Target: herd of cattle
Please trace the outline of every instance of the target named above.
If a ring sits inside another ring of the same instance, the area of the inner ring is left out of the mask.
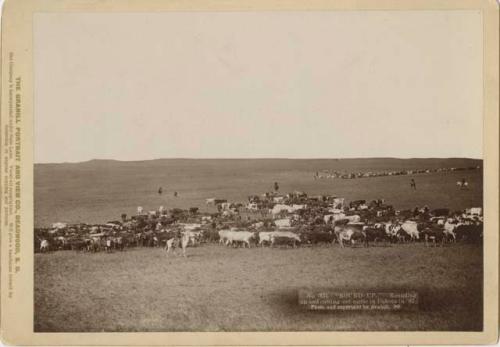
[[[482,243],[483,229],[482,208],[472,208],[461,211],[451,211],[447,209],[430,209],[425,207],[399,211],[388,205],[381,199],[371,201],[359,200],[346,203],[345,199],[332,196],[309,196],[301,191],[284,195],[270,193],[249,197],[247,203],[229,203],[223,199],[207,199],[207,204],[216,206],[218,211],[211,213],[201,213],[197,207],[185,210],[175,208],[170,210],[161,207],[157,210],[146,213],[139,206],[138,213],[130,218],[123,213],[120,220],[98,225],[55,223],[49,228],[35,228],[35,252],[44,252],[62,250],[70,250],[91,252],[123,250],[130,247],[164,247],[167,254],[178,249],[185,253],[187,247],[208,243],[218,243],[227,247],[251,247],[255,246],[290,247],[317,245],[362,246],[425,242],[425,245],[437,246],[455,242]]]
[[[350,179],[361,178],[373,177],[388,176],[411,175],[416,174],[426,174],[439,172],[460,171],[473,170],[480,169],[480,166],[472,166],[470,167],[458,168],[452,167],[428,169],[400,170],[373,171],[365,172],[356,172],[348,173],[344,172],[327,170],[316,172],[314,176],[315,179],[334,178]]]

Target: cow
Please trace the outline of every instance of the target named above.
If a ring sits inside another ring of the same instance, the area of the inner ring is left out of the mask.
[[[201,228],[201,224],[199,223],[181,223],[180,225],[185,229],[183,230],[192,231],[196,229]]]
[[[102,240],[103,245],[105,250],[107,253],[111,253],[112,252],[113,242],[112,238],[108,237],[108,238]]]
[[[333,213],[335,214],[330,214],[326,215],[323,217],[325,224],[329,224],[333,222],[333,223],[335,222],[346,218],[346,215],[343,213]]]
[[[482,214],[482,208],[480,207],[475,207],[470,209],[470,214],[473,215],[482,216],[483,212]]]
[[[257,222],[253,224],[252,225],[251,227],[255,229],[259,229],[263,227],[264,227],[264,222],[260,221],[262,222]]]
[[[258,245],[261,246],[266,242],[270,244],[271,244],[271,234],[272,236],[273,232],[259,232],[258,235]]]
[[[243,244],[243,248],[246,244],[250,249],[250,240],[252,240],[255,236],[256,235],[252,232],[248,231],[234,231],[228,230],[224,235],[226,239],[226,245],[232,245],[237,242]]]
[[[381,223],[383,226],[386,233],[391,241],[392,242],[396,242],[397,240],[397,234],[399,227],[398,225],[390,222],[386,223]]]
[[[223,202],[223,203],[218,204],[219,208],[224,211],[229,211],[231,206],[231,203],[227,202]]]
[[[172,250],[175,255],[175,249],[177,248],[181,248],[183,257],[186,257],[186,249],[188,245],[189,241],[189,232],[185,232],[176,233],[172,233],[170,234],[171,236],[167,238],[165,248],[167,257],[171,250]]]
[[[271,247],[272,247],[279,243],[292,243],[293,247],[296,247],[296,243],[301,241],[300,236],[292,232],[277,231],[270,233],[270,237]]]
[[[185,232],[187,235],[189,243],[193,246],[196,246],[198,242],[202,239],[203,235],[203,231],[199,231],[185,230]]]
[[[67,249],[67,239],[63,236],[57,236],[59,237],[54,237],[52,241],[53,243],[52,245],[53,249],[58,250],[62,250]]]
[[[348,224],[340,226],[334,226],[334,233],[339,243],[342,248],[345,247],[343,241],[347,241],[353,244],[360,241],[366,244],[366,236],[362,229],[363,229],[363,225],[357,225]]]
[[[294,212],[306,209],[307,207],[307,205],[305,204],[293,204],[292,207],[292,212]]]
[[[42,239],[40,245],[40,253],[49,252],[50,248],[50,244],[49,244],[48,240],[44,239]]]
[[[399,241],[400,240],[405,240],[409,239],[411,241],[415,241],[419,240],[419,235],[418,226],[417,222],[408,220],[401,224],[396,227],[394,231],[395,231],[398,236]]]
[[[330,214],[328,214],[323,216],[324,223],[327,224],[331,223],[333,221],[334,215]]]
[[[278,203],[282,203],[285,199],[285,197],[283,196],[277,196],[273,197],[273,202]]]
[[[360,205],[366,204],[366,200],[356,200],[349,203],[349,208],[354,210],[358,209]]]
[[[122,251],[124,250],[124,241],[123,237],[119,236],[118,237],[114,237],[112,240],[113,246],[114,248],[119,250]]]
[[[433,227],[428,227],[421,231],[421,233],[425,241],[425,245],[429,247],[429,241],[433,242],[431,244],[435,246],[439,244],[443,245],[445,239],[445,235],[442,229],[441,229],[437,227],[431,228]]]
[[[343,219],[347,219],[349,222],[350,223],[359,223],[361,221],[361,217],[358,215],[352,215],[348,216],[344,216]]]
[[[86,244],[85,240],[74,238],[70,239],[69,238],[68,242],[70,249],[76,251],[81,251],[85,249],[86,249]]]
[[[89,240],[88,238],[87,246],[87,250],[93,252],[99,252],[102,248],[104,245],[102,241],[101,243],[101,237],[99,236],[92,236]]]
[[[333,233],[320,231],[315,231],[311,232],[305,232],[300,235],[301,241],[305,243],[312,244],[316,244],[323,243],[330,244],[334,242],[335,240],[335,236]]]
[[[174,237],[173,238],[167,239],[166,242],[165,249],[167,257],[169,253],[169,252],[174,249],[179,247],[180,244],[179,239],[180,238]],[[175,255],[175,250],[174,253]]]
[[[342,209],[344,208],[344,204],[345,200],[344,198],[334,198],[332,204],[334,209]]]
[[[274,223],[278,228],[287,228],[291,227],[291,219],[289,218],[285,218],[287,219],[283,219],[275,220]]]
[[[218,231],[219,237],[219,243],[222,244],[226,244],[227,240],[227,236],[226,238],[227,233],[231,230],[220,230]]]
[[[369,247],[369,242],[378,242],[382,241],[386,244],[391,241],[391,237],[390,235],[386,233],[385,228],[384,226],[374,227],[376,226],[372,227],[364,227],[363,229],[363,233],[364,231],[366,237],[365,240],[365,245]]]
[[[276,215],[277,215],[285,211],[288,213],[290,213],[294,212],[294,208],[291,206],[283,204],[276,204],[271,210],[271,214]]]

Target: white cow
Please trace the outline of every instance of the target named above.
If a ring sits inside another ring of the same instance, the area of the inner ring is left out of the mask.
[[[264,222],[257,222],[253,224],[252,223],[252,227],[256,229],[262,228],[264,226]]]
[[[230,209],[231,205],[232,204],[228,202],[224,202],[220,204],[220,208],[225,211],[228,211]]]
[[[143,208],[142,206],[138,206],[137,209],[137,213],[138,215],[142,215],[143,213]]]
[[[271,213],[274,215],[280,214],[281,212],[285,211],[289,213],[295,212],[294,211],[293,207],[288,205],[282,204],[277,204],[272,208]]]
[[[276,238],[286,238],[299,242],[301,242],[300,236],[292,232],[282,231],[272,231],[270,232],[259,232],[258,236],[259,240],[259,245],[261,245],[265,242],[267,242],[271,245],[274,245]]]
[[[227,238],[226,234],[233,230],[220,230],[218,231],[219,237],[219,243],[222,244],[226,244],[227,240]]]
[[[42,239],[41,241],[40,248],[40,252],[45,253],[43,252],[48,252],[49,250],[49,243],[46,239]]]
[[[203,236],[203,231],[201,230],[198,231],[186,230],[185,233],[187,236],[189,242],[194,246],[198,243],[198,242]]]
[[[331,222],[334,222],[343,219],[347,218],[345,217],[347,216],[343,213],[335,213],[333,214],[325,215],[324,218],[325,223],[328,224]]]
[[[210,216],[203,216],[201,217],[202,223],[210,223],[208,222],[212,221],[212,217]]]
[[[201,224],[199,223],[180,223],[179,225],[183,227],[183,229],[188,231],[192,231],[196,229],[201,228]]]
[[[349,222],[350,223],[359,223],[361,221],[361,217],[358,215],[352,215],[348,216],[344,216],[343,219],[347,219]]]
[[[258,233],[258,237],[259,239],[258,244],[261,245],[265,242],[271,243],[271,235],[275,232],[260,232]]]
[[[285,199],[285,197],[281,196],[277,196],[273,197],[273,202],[280,203],[282,203]]]
[[[470,208],[470,210],[468,212],[469,216],[470,215],[482,216],[482,208],[480,207],[472,207],[474,208]]]
[[[234,241],[235,242],[242,242],[244,246],[245,245],[247,245],[249,249],[250,247],[250,240],[254,237],[254,233],[253,232],[245,231],[235,231],[227,230],[224,234],[224,235],[226,239],[226,245],[232,245]]]
[[[396,233],[400,230],[402,230],[407,234],[409,235],[412,241],[420,239],[419,238],[419,232],[417,226],[417,222],[408,220],[403,223],[397,228]]]
[[[282,219],[276,220],[274,221],[275,225],[279,228],[287,228],[291,227],[291,219],[289,218],[284,218],[286,219]]]
[[[276,231],[271,233],[270,238],[271,246],[274,246],[275,243],[277,238],[284,238],[293,241],[294,248],[296,243],[297,242],[301,242],[300,236],[292,232]]]
[[[307,207],[307,205],[303,204],[294,204],[290,207],[292,207],[292,212],[294,212],[308,208]]]
[[[345,199],[343,198],[334,198],[333,201],[333,208],[336,209],[343,209],[344,207]]]
[[[392,237],[397,235],[397,231],[399,228],[399,226],[390,222],[385,222],[387,223],[379,223],[384,227],[386,234]]]
[[[343,210],[341,209],[334,208],[330,208],[329,207],[328,212],[335,214],[338,214],[343,213]]]

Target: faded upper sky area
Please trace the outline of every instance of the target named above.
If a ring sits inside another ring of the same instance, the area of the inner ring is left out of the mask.
[[[180,157],[211,158],[285,157],[291,158],[384,157],[482,157],[482,19],[479,11],[374,11],[352,12],[203,12],[92,14],[36,14],[34,24],[35,90],[35,162],[77,162],[96,158],[127,160]]]

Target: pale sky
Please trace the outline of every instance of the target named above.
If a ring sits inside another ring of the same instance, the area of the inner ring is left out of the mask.
[[[139,160],[159,158],[248,158],[447,157],[482,158],[482,19],[479,11],[368,11],[364,12],[204,12],[92,14],[36,14],[34,23],[35,89],[35,162],[75,162],[93,159]]]

